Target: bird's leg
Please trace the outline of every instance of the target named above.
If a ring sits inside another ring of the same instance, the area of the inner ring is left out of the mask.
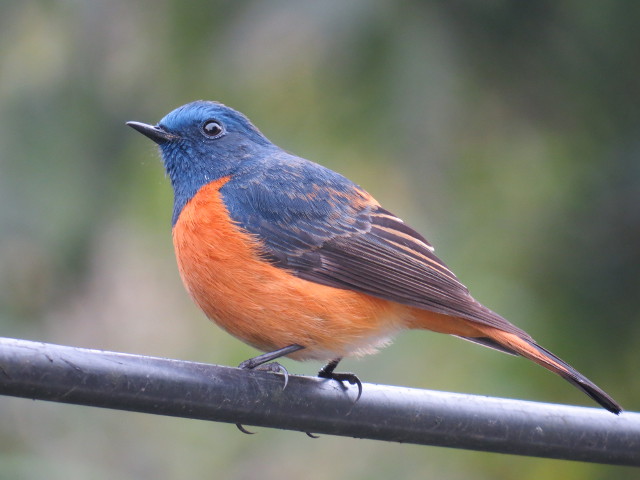
[[[303,346],[297,344],[293,344],[286,347],[251,358],[240,363],[238,368],[248,370],[258,370],[278,373],[282,373],[284,376],[284,383],[283,390],[285,389],[288,383],[288,372],[284,366],[277,362],[273,361],[281,357],[291,354],[304,348]],[[236,424],[237,428],[242,432],[248,434],[252,434],[255,432],[251,432],[245,429],[242,424]]]
[[[276,359],[290,354],[305,348],[302,346],[297,344],[293,344],[283,348],[254,357],[244,361],[240,364],[238,368],[245,369],[253,369],[259,366]]]
[[[337,366],[342,359],[343,358],[338,358],[331,361],[327,364],[319,371],[318,376],[322,378],[332,379],[336,380],[340,382],[347,382],[352,385],[357,385],[358,389],[358,394],[354,403],[358,401],[361,396],[362,392],[362,383],[356,375],[352,373],[335,373],[334,371]]]

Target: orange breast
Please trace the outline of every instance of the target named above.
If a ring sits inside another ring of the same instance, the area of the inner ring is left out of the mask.
[[[306,348],[291,356],[298,359],[312,358],[324,360],[350,355],[370,353],[386,342],[392,334],[405,327],[411,310],[405,306],[348,290],[337,289],[297,278],[285,270],[274,266],[260,258],[260,241],[233,223],[218,191],[230,179],[224,178],[206,185],[185,206],[173,230],[173,238],[179,270],[188,292],[209,318],[233,335],[258,349],[270,351],[292,344],[300,344]]]

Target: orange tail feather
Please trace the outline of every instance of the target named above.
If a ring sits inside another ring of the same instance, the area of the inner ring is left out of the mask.
[[[501,350],[520,355],[531,360],[565,379],[581,390],[607,410],[618,415],[622,410],[621,406],[605,392],[568,364],[547,350],[537,344],[531,339],[523,339],[516,335],[491,328],[478,327],[490,339],[490,343],[498,344]],[[474,341],[473,337],[468,339]]]

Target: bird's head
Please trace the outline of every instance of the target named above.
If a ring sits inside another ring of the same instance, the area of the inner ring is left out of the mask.
[[[127,122],[128,125],[149,138],[159,145],[166,171],[171,180],[176,200],[176,208],[181,207],[203,186],[215,180],[232,174],[249,161],[257,161],[272,153],[276,147],[242,114],[220,103],[208,101],[196,101],[177,108],[168,114],[155,126],[137,122]]]

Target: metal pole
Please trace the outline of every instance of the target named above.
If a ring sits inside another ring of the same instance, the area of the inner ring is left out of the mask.
[[[627,412],[616,416],[602,409],[577,407],[369,384],[364,384],[362,397],[356,403],[357,387],[346,388],[336,381],[291,375],[285,390],[283,375],[205,364],[78,348],[0,337],[0,394],[36,399],[173,416],[363,438],[611,464],[640,466],[640,413]]]

